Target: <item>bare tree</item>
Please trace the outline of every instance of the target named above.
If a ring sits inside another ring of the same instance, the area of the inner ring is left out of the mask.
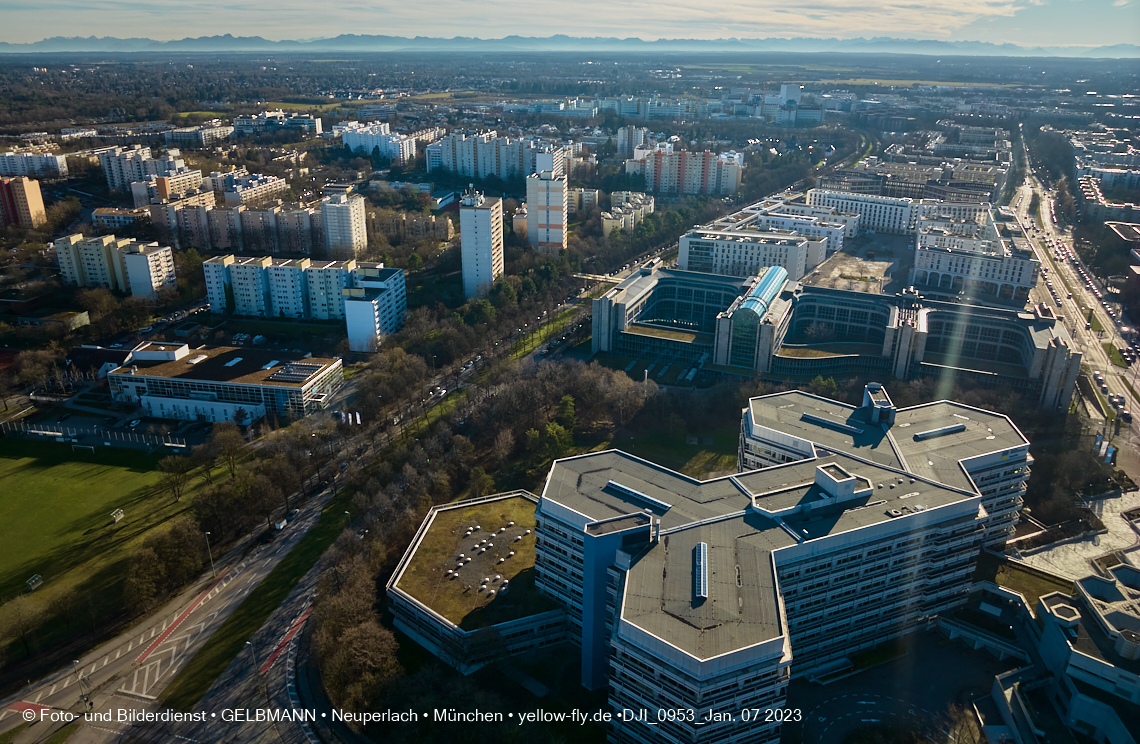
[[[514,448],[515,438],[513,432],[510,428],[504,428],[499,432],[494,441],[493,446],[493,453],[496,461],[500,464],[504,463],[510,456]]]
[[[163,487],[170,492],[175,502],[179,502],[183,495],[185,488],[191,477],[191,471],[194,464],[187,458],[175,454],[161,459],[158,464],[159,469],[163,474],[160,481]]]
[[[26,655],[30,657],[32,653],[31,642],[32,633],[40,625],[41,611],[34,607],[30,599],[25,595],[19,595],[8,603],[9,611],[9,623],[5,634],[19,639],[23,645]]]
[[[210,441],[215,448],[219,456],[229,470],[231,477],[235,475],[237,461],[245,446],[245,442],[236,425],[228,422],[220,422],[214,425],[210,438]]]

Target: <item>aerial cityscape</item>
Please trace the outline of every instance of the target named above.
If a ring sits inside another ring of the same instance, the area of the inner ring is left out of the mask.
[[[762,0],[708,6],[533,2],[361,8],[251,2],[240,7],[51,1],[5,8],[0,58],[0,744],[355,744],[548,741],[560,744],[1138,744],[1140,734],[1140,200],[1140,13],[1129,0],[784,6]]]

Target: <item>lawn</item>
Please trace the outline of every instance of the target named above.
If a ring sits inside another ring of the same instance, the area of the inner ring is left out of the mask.
[[[1072,594],[1073,586],[1071,582],[1010,562],[1001,560],[988,553],[983,552],[979,557],[973,581],[989,581],[1022,594],[1026,599],[1032,610],[1036,612],[1038,597],[1057,591],[1067,594]]]
[[[0,524],[4,525],[5,550],[0,551],[0,596],[10,597],[24,590],[26,580],[36,573],[45,579],[42,587],[30,595],[35,606],[45,607],[66,588],[77,588],[91,592],[97,605],[113,606],[119,597],[123,559],[140,544],[150,529],[169,523],[189,506],[189,496],[176,505],[167,493],[158,490],[159,475],[154,469],[160,456],[109,448],[74,452],[68,444],[0,438],[0,491],[6,495],[0,502]],[[109,514],[118,507],[125,510],[125,518],[113,525]],[[0,626],[4,625],[6,611],[0,606]]]
[[[397,586],[467,631],[557,608],[547,600],[533,587],[535,535],[535,504],[523,497],[439,511]],[[497,575],[510,582],[508,592],[491,597],[480,588],[483,578]],[[457,566],[456,557],[461,553],[473,559],[460,570],[458,579],[450,579],[445,572]],[[475,543],[485,539],[491,541],[491,547],[481,554],[476,552]],[[467,528],[478,525],[482,529],[465,537]]]
[[[344,102],[338,102],[326,104],[297,103],[277,102],[271,102],[263,105],[266,110],[300,111],[309,111],[314,110],[322,112],[333,110],[342,106]]]
[[[578,308],[567,308],[541,325],[525,334],[522,339],[515,343],[511,350],[511,359],[520,359],[535,350],[550,338],[563,330]]]
[[[607,446],[618,449],[697,478],[707,478],[711,473],[736,472],[739,439],[739,424],[732,423],[709,432],[672,432],[658,431],[634,434],[631,438],[627,435],[613,441]],[[687,437],[697,437],[698,444],[687,443]],[[705,444],[706,439],[712,440],[713,444]]]
[[[177,710],[188,711],[194,707],[217,678],[244,648],[245,644],[284,600],[296,585],[343,530],[349,518],[345,513],[351,497],[351,490],[344,490],[324,507],[320,520],[246,598],[190,661],[178,673],[161,694],[162,703]]]
[[[1113,343],[1103,343],[1102,346],[1106,354],[1115,366],[1126,368],[1127,365],[1119,349]]]

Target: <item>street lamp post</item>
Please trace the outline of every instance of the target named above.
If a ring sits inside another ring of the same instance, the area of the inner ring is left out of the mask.
[[[209,537],[211,533],[207,530],[205,533],[211,567],[212,578],[216,578],[216,573],[213,559],[212,554],[212,549],[210,545]]]

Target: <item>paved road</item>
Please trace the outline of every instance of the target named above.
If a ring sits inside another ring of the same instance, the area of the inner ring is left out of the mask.
[[[75,665],[43,679],[0,703],[0,734],[22,724],[27,706],[51,711],[81,713],[80,695],[90,695],[95,711],[107,720],[83,722],[83,730],[69,741],[78,744],[117,741],[124,733],[139,741],[165,741],[158,726],[120,722],[121,712],[140,714],[159,710],[155,697],[246,597],[318,521],[321,508],[333,495],[329,489],[306,501],[298,518],[285,529],[275,542],[256,548],[242,557],[243,544],[216,562],[216,578],[208,571],[197,583],[162,610],[127,633],[88,654]],[[14,740],[13,744],[33,744],[64,724],[47,720],[47,712]]]

